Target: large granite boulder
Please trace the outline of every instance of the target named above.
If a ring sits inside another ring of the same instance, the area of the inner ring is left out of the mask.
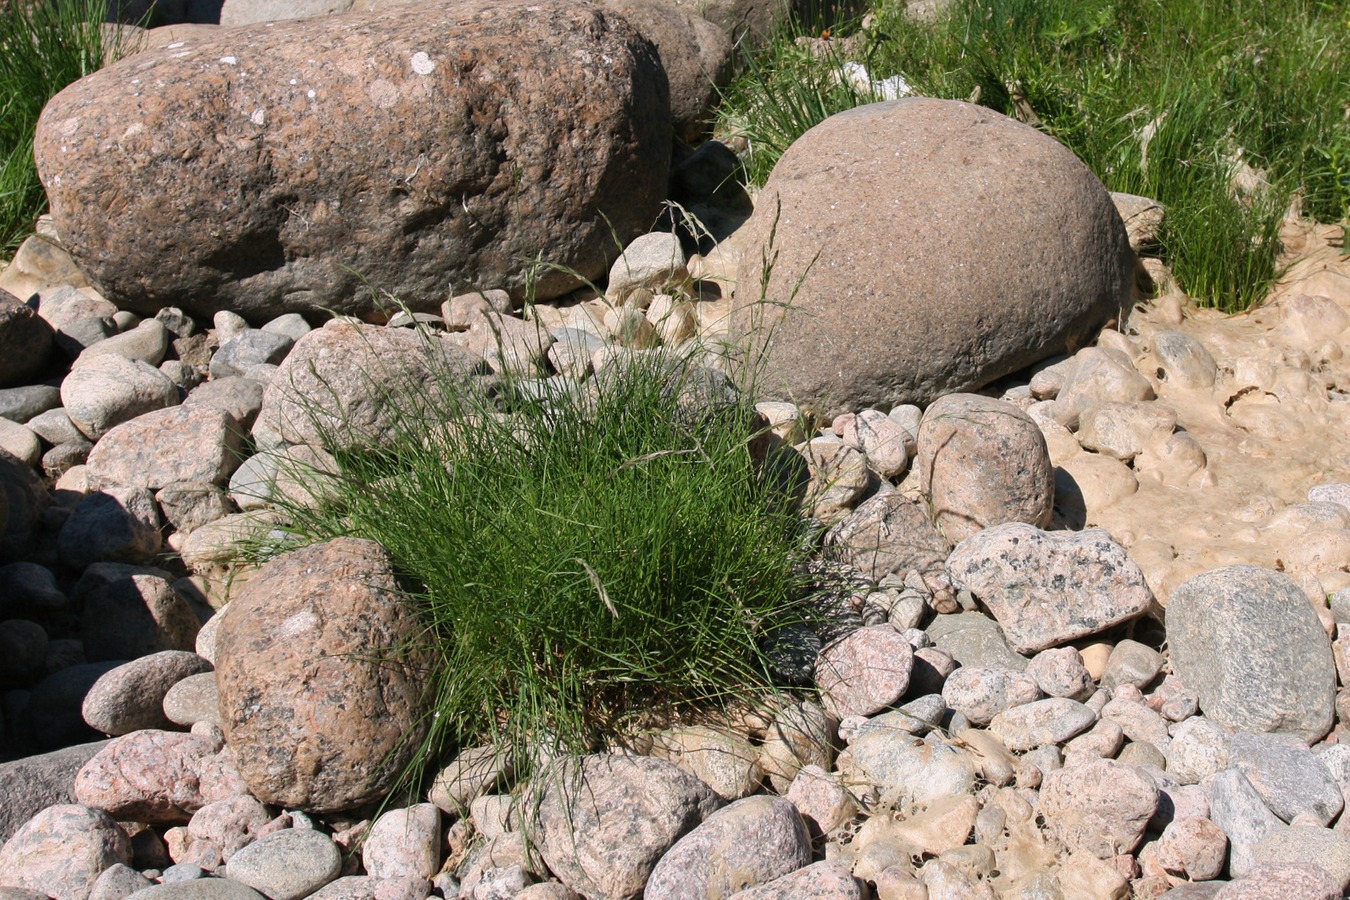
[[[623,244],[647,229],[660,211],[668,179],[671,125],[667,82],[653,47],[621,17],[565,0],[436,0],[411,6],[236,29],[136,54],[70,86],[50,102],[38,127],[35,154],[62,241],[107,297],[124,308],[148,314],[170,304],[203,316],[228,308],[257,323],[290,311],[380,315],[381,296],[391,295],[416,310],[435,310],[451,290],[504,288],[523,298],[531,261],[543,254],[535,295],[546,300],[603,275]]]
[[[1133,260],[1124,227],[1104,186],[1070,151],[1050,137],[987,109],[960,102],[912,98],[869,105],[833,116],[804,134],[783,156],[761,193],[746,229],[732,334],[747,345],[768,346],[763,389],[830,417],[848,409],[927,403],[945,393],[972,390],[1048,356],[1083,345],[1109,320],[1123,315],[1130,299]]]
[[[719,90],[729,83],[733,70],[734,50],[729,34],[702,16],[698,9],[684,9],[666,0],[598,0],[601,9],[617,12],[654,45],[669,82],[672,118],[677,134],[687,141],[694,141],[706,133],[713,109],[719,97]],[[363,12],[386,10],[394,6],[406,4],[410,0],[225,0],[219,13],[222,26],[242,26],[277,20],[325,16],[348,11]]]
[[[225,609],[218,631],[215,656],[221,718],[227,742],[252,793],[265,803],[320,812],[349,809],[383,796],[412,756],[429,721],[425,677],[431,663],[416,640],[426,640],[419,622],[396,579],[388,553],[376,543],[364,539],[340,538],[286,554],[270,562],[254,575]]]

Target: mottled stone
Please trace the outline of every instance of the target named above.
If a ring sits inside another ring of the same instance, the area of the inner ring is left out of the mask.
[[[810,834],[796,809],[787,799],[769,796],[756,796],[737,801],[715,812],[671,847],[656,865],[643,891],[644,900],[698,900],[711,896],[729,896],[743,889],[768,882],[806,866],[811,860]]]
[[[858,630],[830,644],[821,651],[816,664],[815,679],[826,709],[837,718],[853,715],[871,715],[898,702],[907,690],[913,659],[913,649],[905,637],[886,624]]]
[[[281,555],[255,573],[225,609],[216,640],[216,665],[222,725],[250,789],[262,801],[312,811],[344,810],[381,796],[413,753],[426,726],[424,684],[415,674],[431,664],[407,649],[422,630],[395,576],[389,556],[379,545],[367,540],[341,538]]]
[[[1155,604],[1141,570],[1103,530],[1048,533],[1026,524],[1012,523],[987,529],[958,544],[946,564],[953,581],[966,586],[987,605],[1004,630],[1012,647],[1020,652],[1034,652],[1081,637],[1089,636],[1144,614]]]
[[[658,759],[612,755],[587,756],[577,765],[558,766],[547,776],[538,808],[538,848],[551,871],[570,887],[587,897],[621,900],[639,895],[658,861],[682,837],[722,804],[710,788],[672,763]]]
[[[1222,724],[1250,732],[1281,731],[1297,734],[1310,743],[1328,732],[1334,717],[1335,669],[1329,641],[1307,597],[1287,575],[1256,566],[1239,564],[1190,578],[1173,592],[1166,614],[1173,669],[1182,682],[1197,693],[1203,713]]]
[[[98,877],[108,866],[131,863],[131,845],[127,835],[107,813],[79,805],[58,805],[46,808],[30,820],[0,848],[0,884],[32,890],[64,900],[87,900]]]
[[[1152,778],[1140,768],[1110,760],[1099,760],[1085,765],[1056,770],[1045,777],[1040,794],[1040,811],[1052,833],[1072,849],[1086,851],[1106,861],[1121,853],[1129,853],[1137,846],[1158,805],[1158,789]]]

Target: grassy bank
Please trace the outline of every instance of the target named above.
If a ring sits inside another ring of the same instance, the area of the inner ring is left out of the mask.
[[[33,161],[32,145],[37,119],[47,100],[67,85],[99,68],[104,60],[120,52],[120,40],[109,35],[102,25],[107,13],[107,0],[77,0],[57,3],[40,0],[13,0],[0,5],[0,256],[12,251],[33,229],[36,218],[46,209],[46,199]]]
[[[1320,1],[1178,0],[960,0],[931,23],[911,20],[898,0],[883,0],[868,24],[836,29],[826,41],[799,42],[800,30],[785,33],[754,58],[726,97],[719,128],[747,135],[753,149],[748,171],[761,185],[782,151],[800,134],[830,114],[884,97],[886,80],[898,76],[921,95],[976,101],[1042,129],[1073,149],[1110,189],[1149,196],[1168,207],[1161,248],[1183,287],[1199,300],[1230,311],[1249,307],[1263,296],[1276,275],[1279,223],[1291,204],[1318,221],[1340,222],[1350,210],[1350,20],[1341,4]],[[1259,174],[1254,187],[1236,185],[1241,173]],[[871,77],[859,80],[854,63]]]

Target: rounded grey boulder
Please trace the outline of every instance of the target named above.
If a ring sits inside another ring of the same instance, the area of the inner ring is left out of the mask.
[[[1322,738],[1333,725],[1336,675],[1330,643],[1308,598],[1289,576],[1257,565],[1233,565],[1196,576],[1177,587],[1165,612],[1173,669],[1182,682],[1199,696],[1200,709],[1208,718],[1242,731],[1293,733],[1310,743]]]
[[[1079,348],[1111,318],[1122,316],[1130,298],[1133,259],[1124,226],[1104,186],[1067,148],[1034,129],[971,103],[911,98],[872,104],[830,117],[794,142],[776,166],[747,225],[732,334],[750,345],[768,342],[764,389],[831,418],[844,409],[928,402],[947,392],[972,390],[1057,352]],[[766,263],[773,263],[766,285],[761,277]]]

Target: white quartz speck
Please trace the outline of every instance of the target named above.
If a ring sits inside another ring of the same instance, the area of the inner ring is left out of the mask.
[[[261,126],[265,125],[266,121],[266,116],[264,108],[259,108],[254,110],[250,117],[251,121],[256,125]]]
[[[426,52],[422,51],[415,52],[411,59],[411,66],[414,72],[420,75],[428,75],[435,69],[435,63]]]
[[[237,58],[233,56],[224,56],[219,59],[220,62],[230,65],[237,65]]]

